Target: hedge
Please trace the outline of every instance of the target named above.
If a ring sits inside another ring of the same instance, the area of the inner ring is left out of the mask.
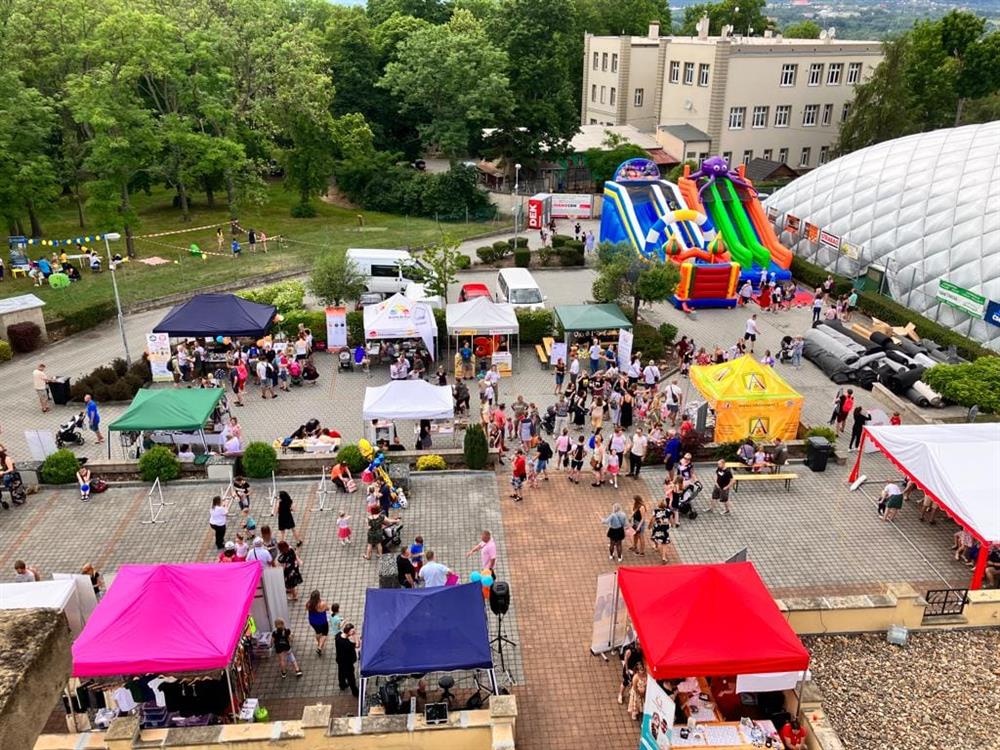
[[[246,476],[253,478],[265,478],[270,477],[272,472],[276,470],[278,465],[277,453],[272,445],[262,442],[251,442],[245,447],[241,462]]]
[[[923,374],[921,379],[945,398],[964,407],[978,406],[983,413],[1000,414],[1000,360],[996,357],[982,357],[971,363],[954,365],[941,364],[930,368]]]
[[[0,340],[0,362],[8,361],[12,358],[13,354],[10,344],[4,340]]]
[[[305,296],[305,284],[300,281],[286,281],[266,286],[238,291],[236,295],[251,302],[274,305],[279,313],[285,314],[302,308]]]
[[[141,358],[128,367],[123,359],[117,358],[108,365],[101,366],[71,383],[70,399],[82,402],[85,395],[90,394],[97,402],[116,401],[129,401],[152,379],[147,357],[144,353]]]
[[[283,319],[277,326],[291,341],[297,338],[299,324],[301,323],[312,332],[315,341],[326,342],[327,338],[326,317],[324,312],[320,311],[295,310],[284,314]]]
[[[40,479],[47,484],[68,484],[76,480],[76,474],[80,465],[76,455],[68,449],[62,449],[54,452],[47,457],[40,468]]]
[[[41,328],[36,324],[29,321],[15,323],[7,326],[6,331],[10,345],[14,352],[21,353],[28,353],[37,349],[41,341]]]
[[[516,309],[519,326],[519,335],[521,343],[532,345],[542,343],[542,339],[552,336],[554,320],[552,311],[545,309],[538,310]]]
[[[486,264],[494,264],[505,257],[511,254],[513,250],[511,246],[504,242],[498,242],[490,246],[484,246],[477,248],[476,254],[480,261]]]
[[[512,249],[522,249],[528,247],[528,238],[524,236],[519,236],[517,237],[511,238],[507,241],[509,245]]]
[[[528,268],[530,264],[531,253],[529,249],[520,247],[514,250],[514,262],[516,267],[523,268]]]
[[[913,323],[918,335],[931,339],[944,347],[954,345],[958,353],[966,359],[974,360],[983,356],[996,356],[996,354],[948,328],[926,318],[893,300],[882,295],[868,291],[861,291],[858,296],[858,307],[861,312],[894,326],[905,326],[909,321]],[[831,274],[824,269],[797,256],[793,256],[792,273],[796,279],[814,288],[821,285],[828,275],[833,275],[835,282],[834,293],[838,295],[849,293],[853,287],[852,282],[845,277]]]
[[[665,346],[664,341],[658,330],[651,325],[640,322],[633,327],[633,337],[632,352],[641,352],[644,360],[654,359],[659,360],[663,358],[665,353]]]
[[[163,482],[171,481],[180,475],[180,463],[176,455],[166,446],[158,445],[150,448],[140,456],[138,464],[141,479],[146,482],[152,482],[158,478]]]
[[[442,456],[436,454],[422,455],[418,459],[415,467],[416,471],[442,471],[447,469],[447,464]]]
[[[336,456],[337,461],[346,465],[353,474],[358,474],[368,467],[370,462],[363,456],[359,448],[356,444],[349,444],[341,447]]]

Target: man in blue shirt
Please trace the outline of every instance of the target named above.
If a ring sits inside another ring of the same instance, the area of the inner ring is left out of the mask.
[[[88,393],[84,398],[86,406],[86,416],[88,424],[90,430],[95,433],[97,443],[102,443],[104,439],[100,430],[100,417],[97,404]]]
[[[468,341],[459,350],[462,366],[462,379],[473,378],[474,374],[472,360],[473,352]]]
[[[664,447],[664,460],[669,479],[673,481],[675,470],[675,465],[679,462],[681,454],[681,440],[675,430],[670,430],[668,434],[668,439]]]

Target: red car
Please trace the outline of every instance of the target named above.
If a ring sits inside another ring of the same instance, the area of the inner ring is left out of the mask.
[[[458,301],[463,302],[479,297],[484,297],[492,301],[492,295],[489,289],[485,284],[479,283],[467,283],[462,286],[459,294]]]

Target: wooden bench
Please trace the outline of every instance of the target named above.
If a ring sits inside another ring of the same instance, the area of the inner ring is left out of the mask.
[[[551,356],[554,343],[554,339],[551,337],[544,337],[542,341],[542,345],[544,349],[546,355],[551,361]]]
[[[541,344],[535,346],[536,354],[543,369],[548,369],[549,365],[549,358],[547,355],[545,350]]]
[[[787,492],[790,488],[790,483],[799,476],[794,473],[765,473],[763,474],[750,474],[734,476],[733,490],[737,492],[740,482],[754,482],[783,481]]]
[[[725,463],[725,468],[730,469],[735,471],[738,470],[748,473],[752,473],[752,468],[741,462],[734,462],[730,461]],[[764,467],[766,471],[763,473],[775,473],[779,472],[783,465],[778,465],[770,463],[764,463]]]

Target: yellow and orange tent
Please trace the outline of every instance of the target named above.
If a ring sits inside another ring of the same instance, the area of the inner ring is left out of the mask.
[[[691,382],[704,397],[715,412],[715,442],[731,442],[750,437],[756,440],[796,439],[803,397],[797,392],[771,367],[762,364],[749,355],[723,364],[690,367]]]

